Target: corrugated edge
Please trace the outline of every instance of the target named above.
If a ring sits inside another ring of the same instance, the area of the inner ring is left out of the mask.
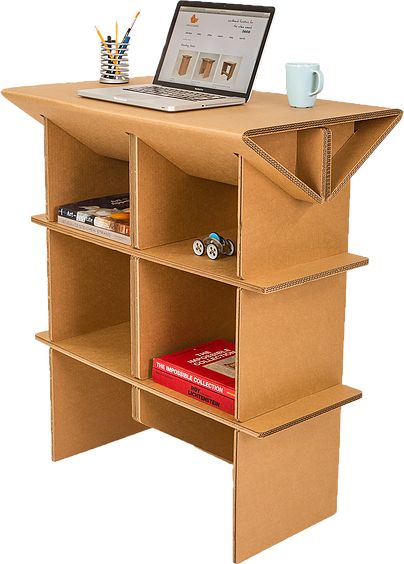
[[[233,557],[233,562],[236,563],[236,550],[237,518],[236,514],[237,506],[237,489],[238,467],[238,453],[239,445],[238,447],[239,437],[239,431],[234,430],[234,435],[233,460],[233,520],[233,541],[232,545]]]
[[[247,130],[242,136],[242,141],[262,158],[277,170],[314,201],[321,204],[335,197],[343,187],[367,159],[370,155],[391,131],[400,120],[402,116],[402,111],[398,109],[387,109],[374,112],[368,112],[361,114],[355,114],[333,118],[325,118],[321,120],[312,120],[306,122]],[[331,145],[328,145],[328,138],[324,145],[323,150],[328,152],[325,158],[326,162],[326,172],[325,177],[326,189],[322,198],[303,182],[284,167],[267,153],[256,143],[252,139],[252,137],[269,134],[320,127],[342,123],[353,121],[361,121],[369,119],[374,119],[391,116],[396,118],[392,123],[360,161],[333,192],[331,192]]]
[[[336,409],[353,402],[362,398],[362,392],[359,393],[351,397],[326,407],[318,410],[306,415],[274,428],[265,432],[259,434],[259,438],[264,438],[301,423]]]
[[[332,131],[328,128],[322,128],[324,137],[323,148],[323,171],[325,168],[325,174],[323,180],[323,197],[326,201],[331,193],[331,174],[332,152]]]
[[[322,203],[324,199],[293,174],[265,151],[257,144],[244,134],[243,137],[243,141],[253,150],[274,168],[279,172],[291,182],[298,188],[302,190],[310,199],[318,203]]]
[[[399,109],[387,109],[385,110],[380,110],[373,112],[368,112],[361,114],[353,114],[332,118],[326,118],[319,120],[312,120],[305,122],[297,122],[290,124],[246,130],[241,138],[245,141],[245,137],[251,138],[252,137],[269,133],[283,132],[285,131],[297,129],[304,129],[331,125],[353,121],[359,121],[381,117],[398,116],[398,122],[401,118],[403,112]]]
[[[366,258],[357,262],[331,269],[318,273],[297,279],[285,282],[272,286],[265,288],[264,294],[269,294],[284,290],[293,287],[301,285],[328,277],[340,274],[347,271],[364,266],[368,265],[370,259]]]

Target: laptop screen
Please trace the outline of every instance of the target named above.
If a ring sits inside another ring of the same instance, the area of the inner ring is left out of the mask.
[[[216,92],[227,95],[245,96],[251,90],[252,84],[272,18],[274,9],[267,7],[246,6],[191,2],[187,5],[179,5],[176,12],[156,75],[154,83],[186,88],[199,91]]]

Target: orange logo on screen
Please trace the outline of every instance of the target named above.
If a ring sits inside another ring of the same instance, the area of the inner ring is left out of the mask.
[[[199,20],[199,19],[195,14],[193,15],[192,15],[190,19],[191,23],[196,24]]]

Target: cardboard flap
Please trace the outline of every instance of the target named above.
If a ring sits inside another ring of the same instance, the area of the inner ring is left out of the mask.
[[[337,152],[332,158],[331,173],[331,191],[328,199],[334,198],[375,149],[383,140],[400,119],[402,115],[359,121],[354,123],[354,133],[349,139]]]
[[[321,121],[301,123],[282,127],[272,127],[247,131],[243,134],[243,141],[247,147],[242,152],[243,157],[290,195],[296,199],[314,203],[322,203],[335,197],[354,174],[400,120],[402,115],[401,110],[385,110],[383,111],[347,116],[340,118],[328,118]],[[354,133],[346,143],[333,155],[332,144],[332,131],[327,125],[331,126],[343,123],[354,123]]]
[[[262,135],[252,138],[247,135],[243,137],[244,141],[253,152],[247,154],[245,158],[294,198],[305,201],[321,203],[325,199],[328,190],[331,146],[331,134],[329,128],[312,128],[314,129],[284,131],[267,135]]]
[[[253,431],[258,433],[259,438],[263,438],[333,410],[359,399],[362,397],[362,392],[358,390],[345,385],[340,384],[326,389],[264,414],[248,421],[243,423]]]

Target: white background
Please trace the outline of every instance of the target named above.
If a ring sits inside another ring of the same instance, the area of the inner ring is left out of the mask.
[[[231,561],[232,510],[232,467],[177,440],[151,430],[55,464],[50,461],[48,358],[46,347],[33,341],[34,332],[47,328],[47,304],[45,231],[29,223],[31,214],[44,212],[44,183],[42,126],[1,98],[1,307],[1,371],[0,560],[7,564],[35,562],[118,564],[167,562],[178,564],[221,564]],[[404,193],[402,175],[404,128],[401,122],[354,177],[352,190],[350,251],[371,257],[370,266],[348,274],[344,382],[364,390],[364,399],[343,409],[339,499],[337,515],[255,557],[251,562],[276,564],[362,562],[399,562],[402,558],[403,464],[399,457],[403,443],[403,288],[402,277]],[[324,98],[403,108],[402,56],[404,11],[401,3],[391,0],[380,2],[343,0],[328,2],[282,0],[278,4],[255,88],[284,93],[284,63],[288,61],[319,61],[325,74]],[[126,0],[70,0],[65,3],[43,0],[2,3],[1,14],[1,87],[98,79],[98,42],[92,25],[111,30],[118,15],[122,31],[136,10],[141,10],[130,54],[133,75],[154,74],[175,4],[174,0],[133,2]]]

